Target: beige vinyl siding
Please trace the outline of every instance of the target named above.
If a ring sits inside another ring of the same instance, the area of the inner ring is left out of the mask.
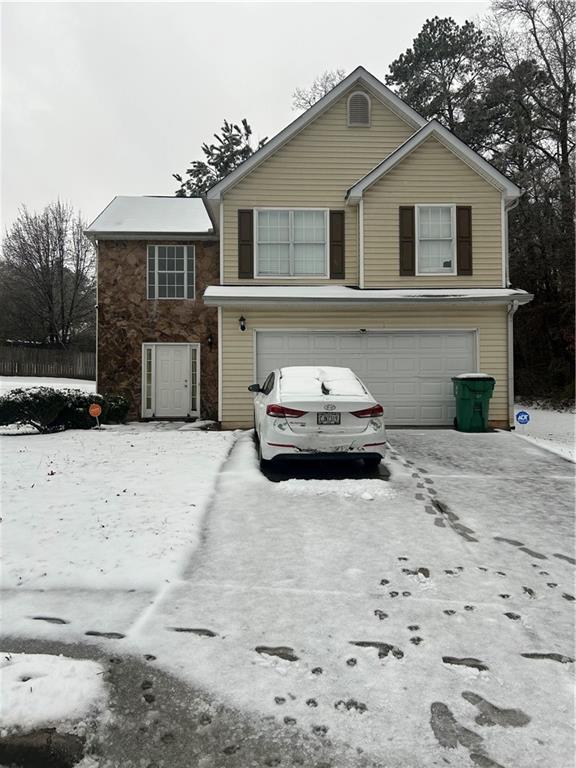
[[[430,137],[364,193],[364,234],[365,288],[426,286],[431,287],[463,286],[503,287],[502,264],[501,193],[436,139]],[[472,242],[473,276],[399,276],[399,205],[418,205],[427,203],[466,205],[472,206]]]
[[[345,209],[345,196],[347,189],[379,163],[416,130],[373,96],[370,128],[351,128],[347,126],[347,100],[352,88],[348,91],[332,106],[225,194],[222,237],[224,257],[223,284],[239,284],[252,282],[238,279],[237,248],[237,212],[239,208],[274,207],[312,207],[346,210],[345,217],[345,280],[330,282],[358,285],[357,208],[349,206]],[[291,278],[289,283],[322,283],[327,279]],[[274,279],[267,277],[261,280],[266,284],[286,282],[286,278]]]
[[[490,420],[508,424],[507,314],[505,307],[476,305],[463,308],[448,306],[421,308],[413,306],[393,309],[350,310],[338,309],[317,311],[305,308],[256,309],[245,306],[222,309],[222,421],[224,428],[250,428],[253,424],[253,396],[246,388],[254,382],[255,372],[254,354],[256,330],[355,330],[360,328],[394,330],[430,329],[479,330],[479,370],[495,377],[496,385],[490,408]],[[241,314],[247,319],[247,331],[239,331],[238,319]]]

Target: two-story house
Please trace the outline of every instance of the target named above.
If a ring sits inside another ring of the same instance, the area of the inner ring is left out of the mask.
[[[451,376],[480,370],[496,377],[490,423],[505,428],[511,423],[513,390],[512,317],[519,304],[529,302],[531,295],[508,286],[507,218],[522,190],[438,123],[427,122],[361,66],[208,192],[205,202],[214,231],[179,233],[195,243],[219,236],[219,280],[207,280],[203,311],[217,311],[217,327],[211,335],[217,342],[218,387],[210,402],[218,401],[218,417],[224,428],[253,426],[253,396],[246,388],[280,365],[340,365],[352,368],[384,406],[388,425],[451,425],[454,413]],[[182,314],[165,335],[151,337],[151,327],[126,330],[141,339],[141,357],[131,352],[134,379],[142,382],[141,416],[170,416],[157,408],[160,342],[169,344],[196,332]],[[119,254],[99,265],[99,306],[111,288],[106,264],[123,260]],[[159,311],[140,277],[137,292],[147,317]],[[146,248],[156,247],[148,235],[133,233],[140,241],[140,273],[145,274]],[[156,362],[146,359],[146,345],[155,343]],[[106,355],[99,338],[99,371]],[[109,368],[107,381],[112,385],[117,373]],[[165,232],[163,246],[172,241],[174,233]],[[202,392],[214,384],[200,380]],[[123,343],[117,339],[116,363]],[[169,386],[178,387],[176,371]],[[90,229],[95,237],[98,229],[97,220]]]

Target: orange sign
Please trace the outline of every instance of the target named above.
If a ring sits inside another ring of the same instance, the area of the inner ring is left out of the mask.
[[[102,409],[100,405],[96,403],[92,403],[89,407],[89,412],[90,416],[96,418],[100,416],[102,412]]]

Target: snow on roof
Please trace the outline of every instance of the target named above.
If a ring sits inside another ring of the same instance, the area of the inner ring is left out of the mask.
[[[380,289],[359,289],[347,286],[337,285],[305,286],[251,285],[249,286],[209,286],[204,293],[204,302],[209,305],[232,305],[285,302],[290,303],[327,303],[358,304],[442,302],[483,302],[506,303],[513,301],[523,304],[532,300],[533,296],[525,291],[519,289],[505,288]]]
[[[351,369],[343,367],[325,366],[292,366],[281,369],[280,387],[283,394],[329,395],[340,396],[363,396],[367,394],[365,389]]]
[[[116,196],[91,224],[86,231],[87,234],[146,234],[150,233],[207,234],[213,234],[213,225],[201,198],[160,197],[148,196]]]

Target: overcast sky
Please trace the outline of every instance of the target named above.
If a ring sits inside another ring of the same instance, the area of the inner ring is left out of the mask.
[[[246,116],[257,137],[272,136],[295,117],[290,100],[296,86],[307,86],[321,71],[342,67],[347,73],[360,64],[383,80],[390,63],[409,46],[427,17],[450,15],[459,22],[476,18],[489,8],[488,2],[272,3],[3,3],[2,15],[2,227],[12,222],[21,203],[37,210],[58,197],[75,205],[89,223],[116,194],[173,194],[177,186],[170,173],[183,172],[191,160],[201,158],[200,147],[227,118],[236,122]]]

